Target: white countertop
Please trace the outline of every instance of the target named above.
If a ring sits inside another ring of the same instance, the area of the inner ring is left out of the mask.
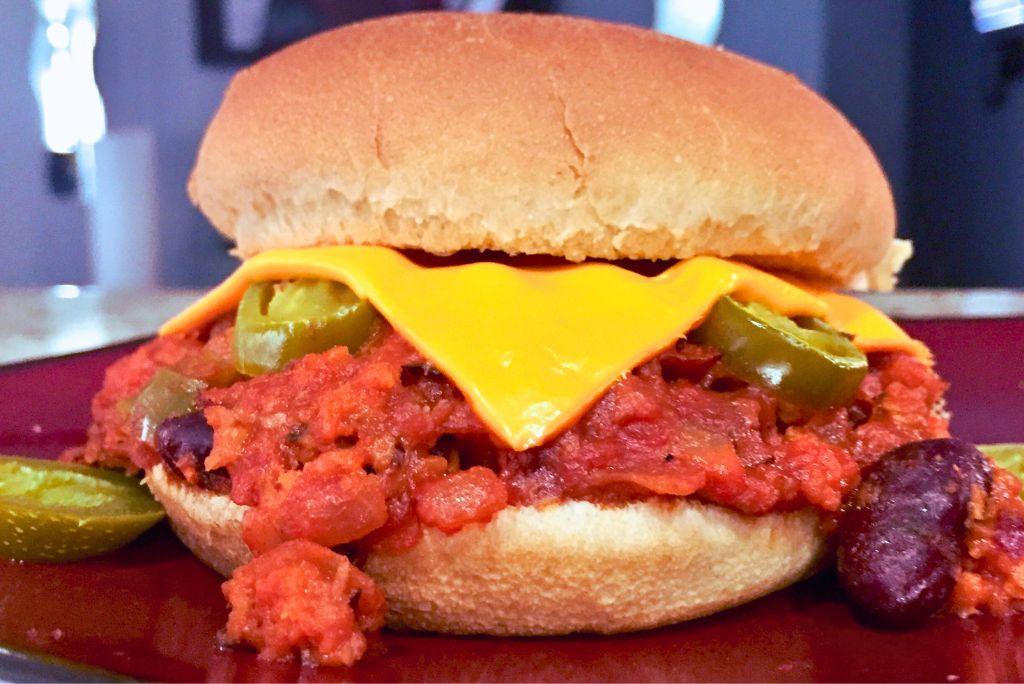
[[[62,285],[49,288],[0,288],[0,364],[60,355],[99,348],[108,345],[150,335],[165,321],[199,297],[201,291],[103,291],[93,288]]]

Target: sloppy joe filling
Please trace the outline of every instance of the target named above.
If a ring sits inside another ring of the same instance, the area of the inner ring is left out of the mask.
[[[1024,597],[1024,502],[1021,498],[1021,482],[1012,473],[996,468],[989,496],[972,501],[972,519],[968,527],[965,556],[962,561],[962,570],[954,592],[952,611],[963,616],[983,611],[998,615],[1005,615],[1020,607]]]
[[[265,657],[274,658],[287,656],[298,645],[304,661],[312,664],[349,665],[364,654],[367,644],[366,635],[383,627],[385,599],[370,578],[352,565],[347,558],[315,543],[298,539],[285,542],[239,569],[223,588],[232,609],[225,632],[232,640],[243,640],[259,648]]]
[[[152,446],[139,440],[126,406],[161,367],[211,384],[200,396],[200,407],[213,432],[212,450],[198,469],[218,477],[198,477],[196,467],[170,467],[193,484],[229,493],[234,502],[251,507],[244,520],[244,539],[258,558],[224,586],[233,609],[226,636],[258,646],[265,657],[278,657],[295,648],[318,661],[351,664],[366,647],[360,632],[380,626],[385,608],[368,579],[331,548],[362,552],[374,548],[400,550],[416,543],[426,525],[448,533],[490,518],[505,507],[580,499],[611,505],[657,497],[693,497],[753,515],[810,506],[831,514],[839,511],[845,495],[858,485],[861,469],[904,442],[949,435],[946,419],[934,410],[946,387],[932,370],[905,353],[876,353],[851,405],[810,412],[731,375],[714,348],[681,341],[618,381],[571,427],[543,446],[518,453],[504,447],[485,427],[456,388],[385,322],[355,356],[342,346],[301,357],[280,371],[251,378],[231,377],[231,319],[224,318],[203,331],[157,338],[112,366],[94,403],[88,443],[74,458],[114,467],[149,468],[162,460]],[[1007,559],[1024,554],[1024,528],[999,532],[1000,511],[1011,504],[1005,485],[979,506],[993,509],[976,517],[995,531],[976,532],[957,600],[960,611],[1021,598],[1020,585],[1007,586]],[[306,585],[319,587],[346,607],[328,615],[310,608],[299,622],[274,616],[301,606]]]

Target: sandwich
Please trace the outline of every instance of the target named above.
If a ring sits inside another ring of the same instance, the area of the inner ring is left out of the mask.
[[[68,458],[142,473],[184,544],[222,576],[230,613],[223,637],[274,658],[298,654],[310,663],[352,665],[383,626],[464,634],[530,635],[639,630],[709,615],[780,589],[835,561],[852,602],[873,618],[909,624],[935,614],[1014,611],[1024,593],[1012,530],[1024,529],[1018,482],[951,435],[931,352],[880,312],[841,289],[889,289],[911,248],[895,236],[894,206],[887,180],[867,144],[842,115],[792,76],[740,56],[640,29],[555,16],[421,13],[352,24],[296,43],[236,75],[200,146],[188,193],[217,230],[234,241],[242,263],[232,275],[108,370],[85,445]]]

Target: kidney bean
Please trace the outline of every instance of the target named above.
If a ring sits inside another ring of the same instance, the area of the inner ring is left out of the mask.
[[[195,473],[199,485],[217,491],[223,491],[228,483],[228,475],[222,468],[208,473],[204,468],[205,460],[209,456],[213,443],[213,431],[206,421],[202,411],[195,411],[182,415],[166,419],[158,426],[155,436],[155,443],[157,451],[168,468],[180,477],[185,477],[185,473]]]
[[[1000,548],[1012,559],[1018,559],[1024,557],[1024,519],[1013,515],[1001,515],[997,523],[995,538]]]
[[[903,627],[920,623],[948,606],[959,568],[970,501],[975,487],[987,491],[992,483],[988,460],[973,446],[955,439],[934,439],[905,444],[885,454],[864,476],[847,509],[840,519],[838,535],[838,568],[840,583],[852,603],[868,619],[886,626]]]
[[[721,357],[721,352],[711,347],[694,344],[686,343],[681,340],[673,350],[663,352],[657,359],[661,366],[663,378],[668,382],[674,382],[680,380],[686,380],[693,383],[698,383]]]

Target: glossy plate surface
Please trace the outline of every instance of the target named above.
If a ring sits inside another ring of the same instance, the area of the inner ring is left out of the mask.
[[[860,625],[841,601],[833,578],[827,574],[743,607],[713,617],[660,630],[611,637],[581,636],[534,639],[451,637],[386,632],[367,657],[352,670],[303,669],[297,664],[263,664],[247,651],[218,649],[216,634],[227,616],[217,576],[195,560],[162,524],[128,548],[104,558],[56,567],[0,562],[0,646],[52,656],[136,678],[176,681],[217,680],[483,680],[574,681],[697,680],[798,681],[811,680],[966,681],[1019,680],[1024,678],[1024,619],[939,620],[911,632],[885,632]],[[936,351],[939,371],[953,384],[948,396],[956,435],[978,442],[1024,441],[1024,319],[911,322],[905,328]],[[0,453],[50,457],[83,440],[91,395],[99,388],[104,367],[131,347],[116,348],[0,369]],[[66,671],[59,663],[11,656],[0,647],[0,680],[96,679],[95,670]]]

